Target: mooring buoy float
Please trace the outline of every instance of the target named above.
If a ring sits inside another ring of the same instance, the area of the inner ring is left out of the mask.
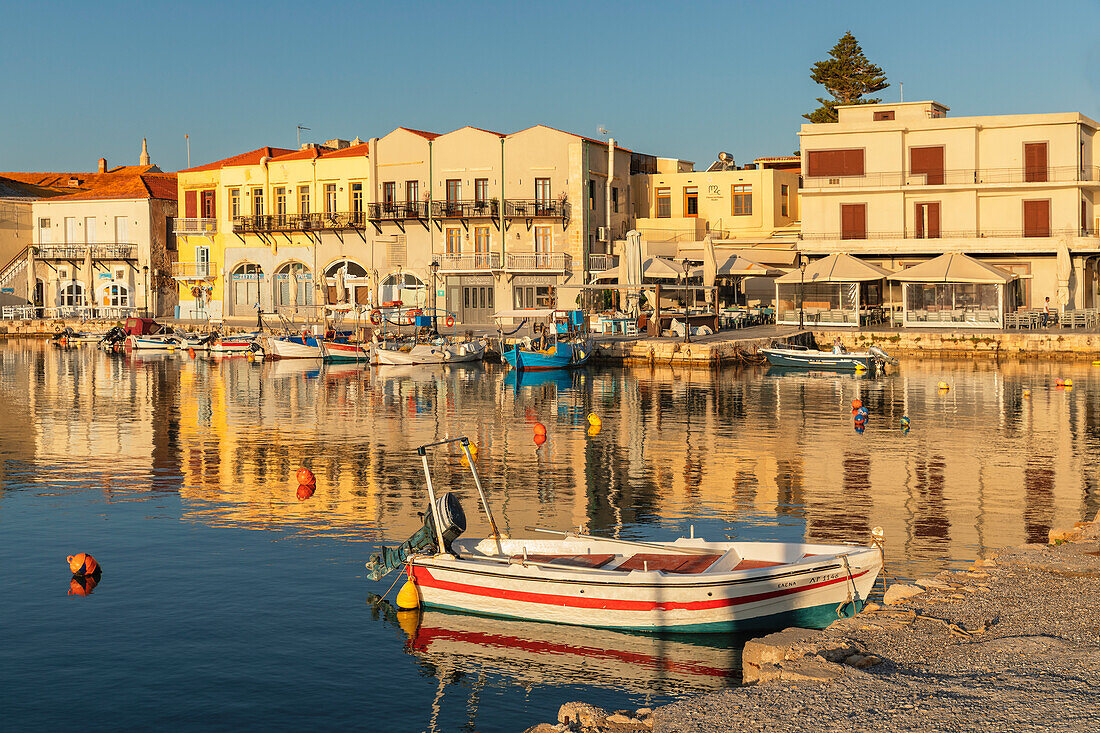
[[[296,474],[297,481],[301,485],[316,485],[316,480],[315,476],[311,470],[304,466],[299,468]]]
[[[396,599],[396,604],[398,608],[406,610],[418,609],[420,605],[419,593],[415,583],[412,578],[409,578],[402,587],[398,593]]]
[[[76,576],[92,575],[100,569],[98,564],[94,557],[89,554],[83,553],[79,553],[72,556],[68,556],[67,559],[71,572]]]
[[[547,432],[546,426],[540,422],[536,422],[533,427],[534,433],[536,436],[541,435],[545,436]]]

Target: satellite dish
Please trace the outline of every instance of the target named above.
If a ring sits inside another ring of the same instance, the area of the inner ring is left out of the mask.
[[[601,126],[597,128],[597,130],[598,134],[607,135],[608,131],[603,127]]]

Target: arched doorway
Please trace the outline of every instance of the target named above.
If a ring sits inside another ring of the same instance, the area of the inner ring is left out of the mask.
[[[380,284],[380,298],[383,303],[389,301],[400,301],[407,307],[417,307],[422,308],[427,307],[428,295],[428,289],[424,282],[414,275],[406,272],[397,272],[387,276]]]
[[[123,307],[128,307],[131,305],[130,298],[130,291],[127,285],[118,283],[114,283],[106,286],[103,293],[102,303],[104,306]]]
[[[314,297],[313,274],[304,264],[296,262],[287,262],[276,271],[274,284],[275,306],[277,310],[283,309],[292,310],[297,307],[314,305]]]
[[[263,279],[263,270],[259,265],[248,263],[242,263],[232,271],[231,280],[231,292],[230,315],[235,316],[245,316],[254,314],[256,305],[260,302],[260,284]]]
[[[370,305],[372,301],[370,280],[366,270],[363,266],[352,260],[344,259],[331,263],[325,270],[326,302],[331,303],[344,302],[359,305]],[[339,287],[342,276],[344,291],[342,294]]]

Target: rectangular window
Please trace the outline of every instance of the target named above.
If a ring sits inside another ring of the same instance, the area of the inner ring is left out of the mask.
[[[935,239],[941,237],[940,220],[940,202],[929,202],[929,203],[915,203],[915,238],[920,239]]]
[[[449,203],[457,202],[461,200],[461,179],[446,179],[446,201]]]
[[[895,119],[895,113],[892,109],[888,111],[875,111],[873,115],[873,121],[891,121]]]
[[[535,252],[540,253],[547,254],[551,252],[552,242],[552,227],[548,226],[537,226],[534,228],[535,242]]]
[[[198,216],[197,211],[197,192],[193,190],[184,191],[185,199],[185,218],[195,218]]]
[[[215,203],[215,190],[211,189],[202,191],[201,196],[201,207],[202,217],[210,219],[216,218]]]
[[[255,216],[262,216],[264,213],[264,192],[262,188],[252,188],[252,214]]]
[[[841,204],[841,239],[866,239],[866,204]]]
[[[363,184],[360,182],[351,183],[350,189],[351,193],[351,211],[354,213],[363,213]]]
[[[52,242],[52,235],[51,222],[49,218],[38,218],[38,244],[44,244]]]
[[[65,217],[65,243],[77,243],[76,222],[77,222],[76,217]],[[49,228],[48,220],[43,220],[47,222],[46,227]]]
[[[781,216],[785,217],[789,216],[789,184],[780,184],[780,202]]]
[[[85,217],[84,222],[84,239],[85,243],[90,244],[97,242],[96,231],[96,221],[95,217]]]
[[[240,188],[233,188],[228,190],[229,200],[229,207],[231,218],[235,218],[240,216]]]
[[[287,204],[286,187],[278,187],[274,189],[275,209],[274,213],[281,216],[287,214]]]
[[[698,186],[684,187],[684,217],[698,217]]]
[[[457,228],[448,228],[446,231],[446,253],[450,255],[456,255],[461,253],[461,229]]]
[[[655,206],[655,218],[671,218],[671,188],[666,187],[656,189]]]
[[[115,243],[129,243],[128,228],[128,221],[127,217],[121,216],[116,216],[114,220],[115,228]]]
[[[475,180],[475,201],[479,203],[487,203],[489,199],[488,194],[488,178],[479,178]]]
[[[475,252],[479,254],[485,254],[489,252],[490,231],[488,227],[475,227]]]
[[[732,188],[732,215],[752,215],[752,188],[751,184],[735,184]]]
[[[299,204],[298,213],[302,215],[308,215],[310,212],[310,190],[308,185],[302,185],[298,187],[298,198]]]
[[[826,177],[859,176],[864,175],[864,149],[842,149],[840,150],[828,150],[808,151],[808,170],[807,175],[811,177]]]
[[[196,277],[208,277],[210,273],[209,270],[209,263],[210,259],[209,252],[209,247],[205,246],[196,246],[195,250],[196,272]]]
[[[325,213],[329,214],[333,214],[337,212],[337,185],[334,183],[324,185],[325,203]]]
[[[1025,182],[1046,182],[1048,178],[1048,151],[1046,142],[1024,143]]]
[[[1023,237],[1050,237],[1050,199],[1043,200],[1023,200]]]
[[[945,180],[944,173],[944,146],[931,146],[929,147],[916,147],[910,148],[910,170],[913,175],[925,175],[925,184],[930,185],[943,185]]]
[[[544,203],[548,203],[552,200],[551,185],[551,178],[534,178],[535,188],[535,198],[537,202]]]
[[[619,206],[618,187],[612,187],[612,204],[614,213],[619,213]]]
[[[396,200],[396,182],[392,181],[388,181],[382,183],[382,199],[384,204],[393,204]]]
[[[591,179],[588,181],[588,189],[589,207],[593,212],[596,208],[596,181]]]
[[[409,180],[405,182],[405,200],[409,203],[417,203],[419,199],[418,188],[419,188],[417,180]]]

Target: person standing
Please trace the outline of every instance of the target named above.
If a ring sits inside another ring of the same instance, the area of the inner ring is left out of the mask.
[[[1042,327],[1046,328],[1050,323],[1050,298],[1046,296],[1043,308],[1043,312],[1041,322]]]

